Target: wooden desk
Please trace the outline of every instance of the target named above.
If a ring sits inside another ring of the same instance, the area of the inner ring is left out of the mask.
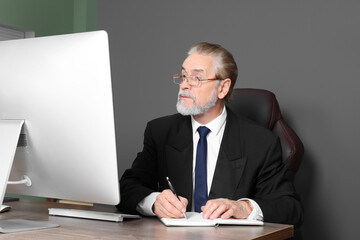
[[[82,219],[63,217],[49,216],[47,209],[51,207],[59,208],[60,207],[69,208],[88,209],[111,212],[116,212],[115,207],[107,206],[98,206],[90,207],[62,204],[51,202],[38,202],[26,200],[21,200],[17,202],[8,202],[7,204],[13,207],[11,211],[0,214],[0,219],[24,219],[40,221],[47,221],[61,225],[60,227],[48,229],[6,234],[0,234],[0,239],[25,239],[36,239],[40,240],[45,239],[60,239],[64,240],[71,239],[123,239],[127,240],[144,239],[167,239],[171,240],[184,239],[205,240],[219,239],[223,240],[228,239],[256,239],[260,240],[267,239],[275,240],[286,239],[293,236],[293,227],[289,225],[267,223],[263,226],[230,226],[208,227],[165,227],[157,218],[151,217],[145,217],[141,219],[131,220],[126,220],[120,223]]]

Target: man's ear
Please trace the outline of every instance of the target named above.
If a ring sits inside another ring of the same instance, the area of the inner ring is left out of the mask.
[[[223,80],[222,79],[218,88],[218,98],[220,99],[224,99],[228,92],[229,92],[231,84],[231,79],[229,78],[227,78]]]

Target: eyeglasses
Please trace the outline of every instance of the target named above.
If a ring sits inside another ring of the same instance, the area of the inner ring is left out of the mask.
[[[218,80],[220,79],[215,78],[201,79],[198,77],[193,75],[189,75],[187,76],[184,74],[175,74],[172,78],[174,83],[176,84],[180,84],[185,80],[187,81],[190,86],[199,86],[202,81]]]

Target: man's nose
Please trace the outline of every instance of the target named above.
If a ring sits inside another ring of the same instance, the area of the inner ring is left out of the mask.
[[[180,89],[189,89],[191,86],[189,83],[187,78],[183,78],[183,80],[180,84]]]

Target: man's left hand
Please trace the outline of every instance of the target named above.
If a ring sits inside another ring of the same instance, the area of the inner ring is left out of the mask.
[[[252,208],[249,202],[250,201],[237,201],[221,198],[217,199],[215,199],[207,201],[206,205],[201,207],[201,209],[203,213],[203,218],[205,219],[209,219],[213,220],[213,219],[221,217],[223,219],[227,219],[231,217],[239,219],[248,217],[252,211]]]

